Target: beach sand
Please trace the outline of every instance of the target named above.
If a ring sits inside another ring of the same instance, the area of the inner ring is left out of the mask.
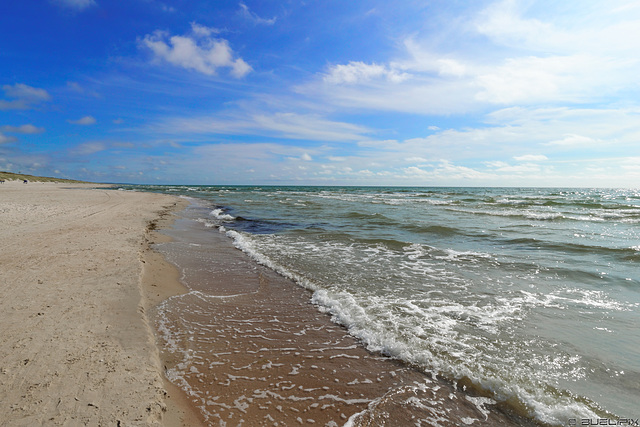
[[[167,418],[166,409],[171,400],[167,394],[155,340],[144,311],[152,302],[143,298],[141,284],[147,229],[150,223],[181,203],[181,199],[164,195],[97,189],[92,185],[37,183],[24,184],[18,181],[1,184],[0,189],[0,395],[0,425],[15,426],[51,425],[107,425],[112,426],[161,425],[171,418],[171,425],[188,425],[188,413],[176,407]],[[163,260],[155,260],[161,267]]]

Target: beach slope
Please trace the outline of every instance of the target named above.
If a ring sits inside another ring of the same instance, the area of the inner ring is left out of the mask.
[[[0,369],[0,412],[3,425],[20,426],[45,425],[158,425],[162,423],[165,393],[159,359],[152,332],[146,318],[140,284],[143,261],[141,257],[148,225],[162,212],[176,205],[179,199],[164,195],[93,188],[89,185],[69,184],[7,182],[0,186]]]

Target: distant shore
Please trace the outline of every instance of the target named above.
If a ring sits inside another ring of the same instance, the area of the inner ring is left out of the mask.
[[[168,212],[184,203],[180,198],[157,194],[117,191],[94,184],[44,183],[24,185],[22,181],[6,181],[0,187],[0,280],[2,292],[0,304],[0,413],[4,424],[13,426],[58,425],[189,425],[189,414],[175,405],[171,390],[167,391],[152,329],[145,314],[150,305],[165,295],[157,283],[149,283],[150,272],[143,274],[143,266],[153,263],[156,274],[165,263],[147,252],[147,237],[160,217],[168,218]]]
[[[24,182],[57,183],[69,183],[92,184],[82,181],[52,177],[35,176],[33,175],[16,173],[12,172],[0,171],[0,183],[5,182],[9,182],[14,181],[24,183]]]

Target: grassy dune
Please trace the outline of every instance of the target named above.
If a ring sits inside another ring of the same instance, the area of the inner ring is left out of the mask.
[[[0,180],[5,180],[9,181],[16,180],[21,180],[19,181],[27,180],[31,182],[63,182],[74,183],[81,183],[85,181],[74,180],[58,178],[48,177],[44,177],[22,174],[7,172],[0,171]]]

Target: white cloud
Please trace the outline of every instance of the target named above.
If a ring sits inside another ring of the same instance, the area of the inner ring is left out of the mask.
[[[425,158],[416,156],[412,156],[414,157],[409,157],[404,159],[408,162],[415,163],[419,163],[429,161]]]
[[[67,120],[69,124],[70,123],[73,124],[86,126],[95,124],[98,121],[92,116],[86,116],[76,120]]]
[[[501,161],[486,161],[488,162],[484,162],[484,163],[487,168],[496,169],[507,167],[509,166],[509,164],[505,162]]]
[[[16,126],[4,126],[0,127],[0,131],[4,132],[24,134],[35,134],[42,133],[46,130],[43,128],[39,128],[31,124]]]
[[[261,114],[252,116],[258,129],[275,131],[288,138],[295,138],[318,140],[341,141],[348,141],[359,140],[363,138],[361,134],[368,131],[363,127],[347,123],[330,121],[316,115],[302,115],[294,113],[279,113],[271,115]]]
[[[36,88],[22,83],[18,83],[13,85],[4,85],[3,87],[6,97],[14,99],[10,101],[4,100],[0,100],[0,111],[7,110],[24,110],[29,109],[38,104],[45,101],[49,101],[51,98],[50,94],[45,89]]]
[[[241,58],[234,58],[234,54],[227,40],[213,38],[212,35],[218,31],[192,22],[192,35],[172,36],[168,32],[157,31],[144,37],[140,42],[141,45],[151,50],[157,60],[163,60],[171,64],[208,75],[216,75],[218,68],[229,68],[232,75],[237,78],[243,77],[253,69]]]
[[[324,81],[333,84],[359,84],[381,78],[393,83],[399,83],[407,79],[408,75],[388,68],[384,66],[376,64],[366,64],[362,62],[352,62],[345,65],[335,65],[329,68],[328,72],[324,77]]]
[[[28,109],[29,107],[26,102],[25,102],[21,100],[16,100],[12,101],[0,100],[0,111],[13,110],[21,110]]]
[[[19,139],[16,138],[11,136],[7,136],[1,133],[0,134],[0,144],[15,142]]]
[[[438,165],[429,170],[413,166],[404,168],[403,172],[406,178],[424,180],[432,182],[465,182],[469,183],[474,182],[474,185],[481,180],[485,182],[492,177],[491,175],[468,167],[456,165],[449,161],[442,159]]]
[[[202,25],[199,24],[195,22],[192,22],[191,25],[193,34],[200,37],[210,37],[215,34],[219,34],[221,31],[218,29],[213,27],[209,27]]]
[[[514,166],[504,166],[495,170],[500,172],[523,173],[534,172],[538,172],[542,169],[539,165],[530,163],[527,163]]]
[[[516,156],[513,158],[517,161],[524,162],[528,162],[545,161],[549,159],[544,155],[524,155],[522,156]]]
[[[435,159],[446,159],[452,164],[470,168],[481,174],[473,185],[535,185],[584,185],[607,186],[639,185],[616,178],[598,179],[584,174],[586,162],[598,164],[603,157],[616,157],[620,159],[638,153],[637,142],[640,138],[640,109],[586,109],[554,108],[530,109],[520,107],[501,110],[488,116],[487,123],[476,128],[451,129],[429,134],[422,138],[380,141],[364,141],[357,144],[367,150],[349,157],[349,165],[360,164],[366,160],[382,163],[386,170],[403,170],[409,165],[417,168],[408,170],[418,173],[418,169],[424,171],[424,179],[431,177],[433,181],[453,186],[455,177],[457,184],[465,185],[462,171],[447,170],[441,166],[434,169],[422,163],[411,164],[407,162],[413,157],[428,159],[430,164]],[[575,153],[569,157],[584,160],[576,166],[566,163],[567,151]],[[523,180],[525,174],[535,172],[529,183]],[[620,160],[601,160],[612,165],[618,164]],[[615,176],[614,167],[607,171]],[[473,176],[473,171],[466,171],[468,176]],[[555,145],[549,145],[549,141],[553,141]]]
[[[459,57],[457,57],[455,53],[443,54],[436,53],[424,47],[413,37],[409,37],[403,41],[403,47],[408,58],[403,60],[390,62],[390,66],[394,69],[407,71],[410,73],[436,75],[443,77],[456,77],[460,78],[465,76],[470,72],[473,67],[469,61]]]
[[[89,142],[78,145],[75,149],[72,150],[73,154],[80,155],[89,155],[106,150],[108,148],[106,144],[102,142]]]
[[[129,142],[109,141],[87,141],[89,142],[82,143],[78,145],[74,148],[70,149],[70,153],[74,155],[88,156],[96,153],[108,150],[131,149],[135,147],[134,143]]]
[[[276,24],[277,16],[270,19],[266,19],[259,16],[250,10],[248,6],[241,2],[239,3],[240,9],[240,13],[246,18],[257,24],[272,25]]]
[[[25,84],[18,83],[13,85],[4,85],[3,89],[8,97],[36,101],[46,101],[51,99],[51,97],[46,90],[29,86]]]
[[[478,15],[474,24],[477,31],[498,44],[515,48],[554,54],[565,54],[578,51],[602,54],[616,54],[636,50],[640,45],[640,29],[638,25],[640,18],[640,8],[628,8],[629,4],[626,0],[612,0],[606,3],[596,2],[571,1],[564,2],[560,8],[553,8],[559,4],[533,10],[534,3],[514,0],[501,0],[492,4]],[[569,14],[563,12],[571,10]]]
[[[95,98],[99,98],[101,97],[99,93],[93,90],[87,89],[76,82],[68,81],[66,86],[68,90],[81,95],[87,95]]]
[[[252,71],[252,67],[239,57],[238,59],[234,60],[233,63],[231,72],[234,77],[239,78],[243,77]]]
[[[497,104],[525,104],[551,102],[566,102],[579,103],[597,99],[614,94],[620,84],[625,85],[636,84],[629,80],[630,64],[625,60],[618,60],[586,54],[577,54],[573,55],[536,57],[531,56],[506,59],[502,64],[481,71],[475,78],[475,83],[480,89],[475,96],[477,100]]]
[[[334,65],[311,82],[296,88],[301,93],[322,98],[329,103],[347,108],[443,115],[480,111],[492,105],[557,105],[561,103],[583,104],[605,100],[609,97],[625,97],[631,100],[638,89],[637,71],[640,61],[635,53],[640,49],[640,11],[613,13],[611,5],[603,3],[572,4],[573,16],[580,14],[579,19],[567,20],[563,3],[548,4],[546,8],[528,8],[531,2],[515,0],[497,1],[473,17],[465,16],[450,24],[457,26],[444,43],[441,32],[422,37],[418,33],[406,38],[396,54],[396,58],[385,63],[369,63],[353,61]]]
[[[370,131],[366,128],[348,123],[331,121],[317,115],[290,113],[280,113],[270,114],[245,112],[241,114],[193,118],[167,118],[151,127],[153,131],[169,134],[202,134],[253,134],[292,139],[303,139],[319,141],[333,141],[346,142],[364,140],[364,134]]]
[[[312,161],[312,157],[307,153],[303,153],[300,159],[304,161]]]
[[[511,0],[504,0],[493,3],[480,13],[475,24],[477,31],[481,34],[483,34],[502,44],[520,44],[535,45],[540,44],[540,39],[548,39],[553,34],[558,32],[550,24],[544,23],[537,19],[526,19],[521,17],[523,7],[517,1]]]
[[[596,144],[598,142],[592,138],[580,135],[574,134],[569,134],[560,139],[554,140],[546,143],[545,145],[553,146],[574,147],[587,146]]]
[[[307,174],[305,170],[299,168],[299,164],[289,165],[283,164],[280,160],[301,160],[305,153],[310,156],[309,150],[301,147],[271,143],[225,143],[221,144],[205,145],[194,148],[192,153],[186,161],[189,167],[195,170],[207,170],[212,171],[213,177],[217,182],[246,182],[251,178],[246,176],[246,171],[252,169],[255,174],[255,179],[260,182],[277,180],[287,176],[293,179],[298,173]],[[307,163],[308,166],[314,163]]]

